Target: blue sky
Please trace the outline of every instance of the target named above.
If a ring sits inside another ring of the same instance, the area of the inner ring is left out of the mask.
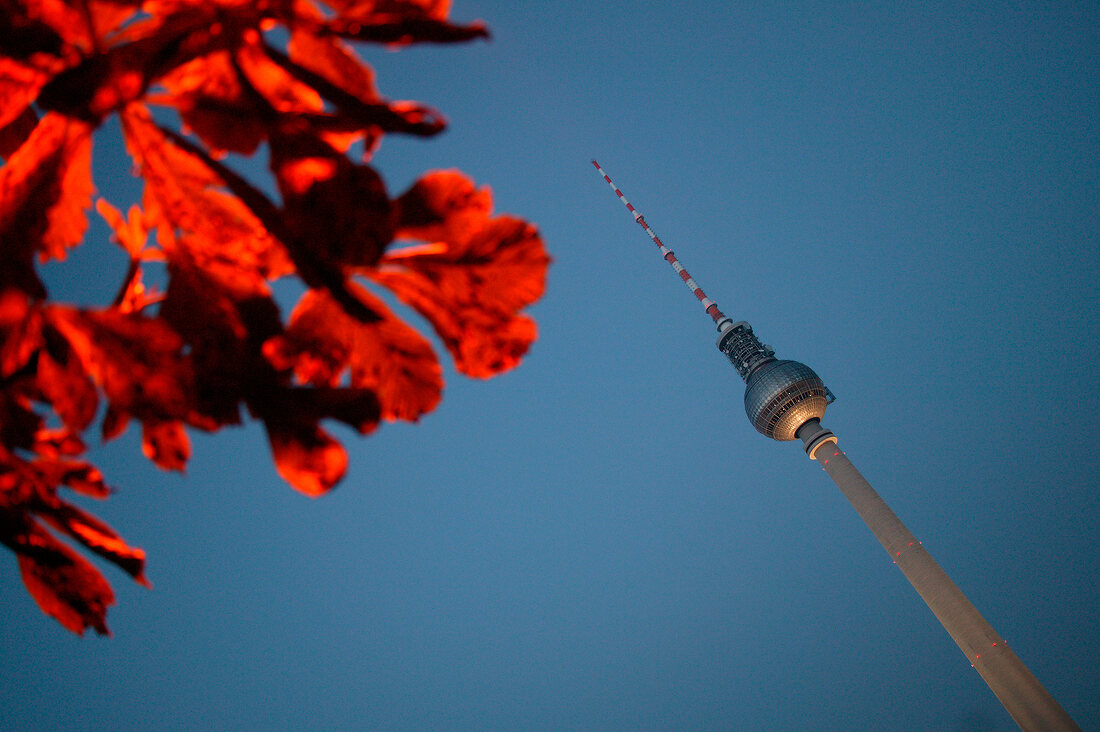
[[[418,425],[387,425],[367,440],[340,431],[352,459],[347,479],[329,496],[312,502],[280,482],[258,427],[196,436],[187,476],[161,473],[142,459],[136,430],[93,454],[120,493],[93,509],[149,554],[150,592],[107,569],[120,601],[108,616],[115,638],[76,638],[39,613],[21,586],[13,558],[0,562],[1,727],[15,729],[620,729],[1011,730],[1013,723],[829,479],[796,445],[770,442],[753,431],[743,412],[741,380],[714,347],[712,324],[588,162],[598,160],[725,313],[748,320],[779,355],[811,364],[839,398],[825,417],[851,459],[1083,729],[1100,728],[1100,496],[1093,419],[1100,411],[1100,287],[1100,13],[1094,3],[631,3],[455,2],[452,18],[489,22],[490,43],[366,52],[385,95],[437,105],[452,123],[438,140],[386,138],[374,162],[395,193],[428,169],[457,167],[493,188],[497,209],[537,222],[555,259],[544,299],[532,309],[542,334],[520,369],[484,383],[459,377],[448,364],[444,402]],[[93,241],[47,275],[54,290],[94,300],[88,270],[118,265],[110,246]],[[117,202],[133,182],[104,174],[121,160],[109,129],[96,149],[99,190]]]

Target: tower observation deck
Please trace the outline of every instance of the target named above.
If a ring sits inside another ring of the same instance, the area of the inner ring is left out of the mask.
[[[757,431],[780,442],[800,439],[808,457],[819,462],[964,654],[1022,730],[1042,732],[1080,729],[997,633],[854,466],[837,443],[835,434],[820,424],[826,408],[836,398],[811,368],[797,361],[776,359],[772,348],[760,342],[747,322],[736,322],[723,314],[692,278],[594,159],[593,164],[703,306],[718,328],[717,346],[747,384],[744,399],[747,416]]]

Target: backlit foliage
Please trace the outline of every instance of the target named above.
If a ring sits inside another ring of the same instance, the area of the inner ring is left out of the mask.
[[[141,425],[144,455],[163,469],[183,470],[190,455],[187,427],[210,431],[242,422],[242,412],[264,424],[279,475],[311,497],[328,492],[345,474],[347,454],[320,423],[337,419],[367,435],[384,420],[417,420],[440,402],[442,369],[428,340],[392,313],[368,288],[381,285],[428,320],[462,374],[485,379],[515,366],[536,336],[535,322],[520,312],[542,295],[548,258],[536,229],[520,219],[492,215],[490,193],[457,172],[431,172],[395,198],[369,162],[385,133],[433,136],[446,124],[437,112],[418,103],[389,101],[379,93],[372,70],[356,55],[355,44],[451,43],[487,35],[481,24],[452,25],[447,0],[0,0],[0,314],[0,540],[16,553],[25,585],[42,609],[73,632],[106,631],[105,614],[114,594],[100,572],[59,538],[59,534],[114,563],[144,584],[144,552],[62,496],[61,488],[102,500],[111,492],[98,469],[83,459],[85,432],[98,421],[101,438],[114,439],[134,420]],[[130,263],[124,272],[98,274],[118,283],[115,300],[96,309],[58,302],[42,283],[35,263],[62,259],[83,240],[89,214],[104,218]],[[97,130],[116,114],[144,194],[132,207],[98,198],[90,170]],[[248,156],[262,149],[268,157],[277,200],[227,164],[230,155]],[[308,290],[285,319],[272,296],[270,281],[294,275]],[[163,292],[145,286],[151,265],[167,270]]]

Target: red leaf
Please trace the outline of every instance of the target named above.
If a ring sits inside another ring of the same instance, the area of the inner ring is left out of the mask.
[[[30,135],[38,121],[38,117],[31,104],[48,77],[42,69],[20,63],[11,58],[0,56],[0,157],[9,157],[13,152],[17,151]],[[8,47],[0,43],[0,47],[7,51]]]
[[[364,63],[351,48],[338,39],[327,36],[319,36],[305,31],[300,27],[293,30],[288,48],[290,57],[296,63],[337,85],[345,92],[366,103],[373,103],[381,101],[375,83],[375,75],[371,67]]]
[[[236,58],[252,89],[270,104],[271,109],[283,113],[320,112],[324,106],[321,96],[315,89],[295,78],[269,56],[266,49],[261,46],[259,34],[250,33],[245,35],[245,42],[238,48]]]
[[[253,412],[267,423],[315,422],[328,418],[336,419],[354,428],[361,434],[368,434],[377,427],[381,414],[379,402],[374,390],[351,387],[314,387],[310,388],[296,387],[278,387],[256,397],[250,405]]]
[[[324,0],[338,11],[338,17],[328,23],[333,31],[357,40],[402,45],[419,42],[447,43],[488,36],[488,32],[481,23],[473,23],[467,26],[456,26],[446,21],[450,8],[450,0]]]
[[[109,37],[117,37],[118,30],[129,21],[142,6],[142,0],[87,0],[86,4],[87,10],[83,15],[92,26],[91,30],[93,35],[101,45],[103,40]]]
[[[115,234],[115,240],[133,260],[148,258],[148,254],[143,257],[148,233],[142,212],[137,206],[130,206],[126,220],[122,217],[121,213],[105,199],[100,198],[96,202],[96,210],[113,230]]]
[[[427,19],[398,20],[393,22],[360,23],[349,19],[335,19],[327,24],[330,29],[341,36],[360,42],[383,43],[396,46],[422,42],[437,43],[450,43],[489,37],[488,29],[480,22],[474,22],[468,25],[460,26],[442,21]]]
[[[138,166],[138,171],[145,181],[144,205],[147,217],[146,224],[157,229],[159,243],[166,251],[176,244],[177,232],[203,232],[209,230],[194,202],[207,190],[220,184],[218,177],[196,156],[167,143],[153,122],[147,108],[132,104],[120,117],[127,147]]]
[[[265,138],[268,123],[263,117],[264,110],[257,106],[256,100],[245,96],[232,61],[230,51],[223,50],[192,60],[176,69],[161,81],[171,94],[170,103],[178,109],[185,124],[207,144],[216,154],[228,151],[250,156]]]
[[[64,47],[64,39],[49,25],[41,20],[41,14],[37,8],[22,7],[17,10],[11,8],[11,3],[5,3],[5,11],[0,14],[0,46],[6,55],[16,59],[27,60],[37,57],[61,55]],[[31,4],[23,2],[24,7]]]
[[[396,236],[431,242],[443,240],[459,241],[488,222],[492,207],[492,197],[489,187],[476,188],[472,180],[457,170],[428,172],[396,201],[397,215]]]
[[[33,24],[41,23],[43,27],[47,27],[57,34],[57,39],[45,46],[52,53],[62,52],[61,40],[86,51],[92,49],[96,43],[95,30],[107,30],[98,26],[94,28],[89,27],[90,18],[86,15],[73,3],[62,0],[22,0],[27,18],[19,19],[25,24],[29,19]],[[45,40],[45,36],[39,40]]]
[[[49,327],[46,331],[47,348],[40,351],[38,359],[38,387],[68,428],[75,433],[81,433],[94,418],[98,404],[98,395],[93,383],[86,373],[80,360],[69,346],[67,341]]]
[[[117,408],[109,403],[101,425],[101,434],[102,438],[105,442],[118,438],[126,429],[130,419],[130,414],[124,410]]]
[[[38,308],[32,307],[26,294],[13,289],[0,290],[0,379],[7,379],[27,364],[32,356],[41,346],[43,342],[41,330],[41,315]]]
[[[198,228],[182,232],[177,243],[190,259],[223,287],[239,296],[269,297],[270,291],[265,280],[275,279],[294,272],[294,267],[281,243],[271,236],[252,212],[237,197],[211,187],[194,196],[188,203],[202,223]],[[165,254],[171,265],[174,260],[172,251]]]
[[[65,485],[80,494],[100,499],[107,498],[112,492],[105,482],[103,476],[99,470],[89,463],[81,461],[55,460],[38,459],[34,463],[44,475],[52,468],[53,474],[47,479],[52,483]]]
[[[90,206],[93,189],[90,172],[91,139],[89,127],[52,113],[43,118],[27,140],[0,169],[0,255],[6,263],[0,270],[0,287],[7,284],[39,298],[45,294],[33,268],[33,254],[38,251],[42,260],[53,258],[64,259],[67,248],[79,244],[87,223],[83,211]]]
[[[249,389],[272,377],[258,350],[262,342],[281,329],[277,310],[265,280],[293,270],[282,245],[269,235],[251,208],[218,189],[223,181],[196,152],[166,141],[162,132],[153,125],[146,110],[132,109],[122,117],[128,143],[141,163],[146,186],[146,216],[157,223],[158,237],[169,263],[170,283],[159,315],[179,332],[191,347],[196,379],[196,400],[188,422],[206,429],[240,421],[238,403]]]
[[[333,266],[374,266],[394,235],[393,211],[382,179],[371,167],[352,163],[326,145],[308,137],[272,139],[272,164],[283,198],[287,223],[295,239],[309,242],[318,257]]]
[[[114,408],[131,413],[143,419],[177,419],[186,417],[193,406],[193,374],[189,362],[181,353],[183,343],[178,334],[163,321],[134,314],[124,314],[112,309],[101,311],[82,310],[54,305],[46,309],[47,320],[65,337],[82,362],[84,369],[101,387]]]
[[[450,12],[451,0],[325,0],[327,4],[333,7],[344,17],[365,22],[389,22],[405,20],[424,19],[445,20]]]
[[[266,55],[295,78],[314,89],[337,108],[337,115],[302,115],[284,120],[284,129],[301,130],[303,121],[307,121],[317,130],[335,129],[341,131],[377,129],[386,132],[397,132],[422,136],[433,136],[446,128],[446,120],[435,109],[412,102],[368,102],[347,91],[339,84],[331,82],[322,75],[296,63],[273,47],[264,45]]]
[[[48,74],[32,65],[22,63],[6,56],[0,56],[0,127],[6,126],[22,115],[34,100],[39,90],[48,78]],[[9,47],[1,45],[7,53]]]
[[[190,443],[182,422],[177,420],[169,421],[148,420],[143,423],[143,454],[161,469],[183,472],[190,455]]]
[[[31,449],[35,444],[43,425],[41,417],[31,410],[25,397],[15,394],[14,389],[0,391],[0,455],[6,452],[7,448],[16,448]]]
[[[130,547],[113,529],[95,517],[68,503],[62,501],[60,506],[51,511],[40,514],[50,525],[74,538],[90,550],[117,565],[142,585],[150,586],[144,575],[145,552],[139,548]]]
[[[23,581],[29,592],[44,613],[54,618],[65,628],[81,636],[89,626],[101,635],[110,635],[106,622],[106,608],[114,603],[114,594],[109,584],[93,566],[43,529],[32,523],[24,535],[16,538],[23,543],[11,546],[17,553]]]
[[[292,369],[302,382],[318,385],[336,386],[342,382],[345,373],[350,371],[350,385],[370,389],[378,394],[382,417],[388,420],[414,420],[435,408],[441,398],[442,384],[441,369],[430,345],[421,335],[394,316],[382,302],[362,289],[352,285],[355,295],[379,315],[379,320],[366,324],[347,315],[333,299],[322,291],[308,291],[293,311],[287,331],[266,343],[263,352],[278,369]]]
[[[373,69],[362,61],[354,51],[339,39],[331,36],[320,36],[304,31],[300,26],[292,30],[290,42],[288,46],[289,59],[299,66],[317,75],[342,92],[337,98],[343,99],[343,94],[349,95],[363,104],[373,107],[382,105],[383,101],[377,91]],[[325,133],[321,137],[335,149],[344,152],[358,139],[364,139],[363,161],[368,160],[379,144],[383,135],[383,126],[359,124],[356,130],[346,133]],[[350,115],[359,122],[364,121],[357,115]]]
[[[75,456],[83,454],[86,450],[86,446],[78,435],[74,434],[66,428],[57,429],[39,429],[34,436],[34,441],[32,449],[34,453],[45,458],[57,458],[63,456]],[[91,492],[85,491],[74,485],[74,489],[79,492],[102,497],[94,488]],[[98,475],[98,471],[94,471],[101,482],[103,477]],[[60,482],[68,483],[67,479]],[[88,479],[93,479],[89,474]],[[103,491],[107,490],[104,485]]]
[[[28,138],[38,124],[39,118],[33,107],[27,105],[21,112],[17,114],[0,128],[0,157],[5,158],[10,157]]]
[[[146,247],[148,231],[143,213],[137,206],[131,206],[126,220],[122,219],[122,214],[103,198],[96,200],[96,209],[115,232],[113,239],[130,256],[130,265],[125,279],[112,304],[123,313],[139,313],[148,306],[162,300],[162,295],[154,290],[147,290],[144,284],[142,262],[163,259],[163,254],[160,250]]]
[[[328,492],[343,476],[347,467],[347,456],[342,446],[331,437],[314,422],[291,420],[269,420],[265,422],[272,451],[278,473],[297,490],[310,497],[318,497]]]
[[[106,634],[105,609],[114,601],[112,589],[96,569],[38,523],[39,518],[73,538],[90,550],[119,566],[141,584],[148,586],[143,573],[145,554],[141,549],[130,547],[107,524],[57,497],[58,481],[67,481],[93,492],[105,489],[98,471],[85,463],[40,458],[28,463],[0,447],[0,541],[18,554],[25,584],[44,612],[56,618],[68,629],[80,634],[87,626]]]
[[[379,403],[373,391],[367,389],[318,387],[314,388],[279,388],[257,395],[249,406],[265,423],[278,473],[296,489],[309,496],[316,497],[328,491],[343,477],[347,464],[347,457],[342,447],[317,424],[320,419],[333,418],[345,422],[364,434],[374,429],[380,417]]]
[[[195,159],[200,159],[223,180],[225,184],[285,247],[301,279],[309,286],[327,289],[348,313],[365,322],[370,322],[375,316],[371,311],[353,297],[348,290],[346,277],[341,268],[325,261],[314,252],[310,241],[297,239],[286,224],[282,213],[264,195],[241,176],[212,158],[202,149],[173,132],[153,127],[155,133],[169,138],[176,145]]]
[[[234,190],[232,196],[223,190],[224,182],[195,152],[183,149],[168,141],[152,121],[147,110],[134,106],[123,115],[123,126],[128,146],[140,166],[140,172],[146,182],[144,223],[157,228],[158,239],[170,261],[174,250],[183,247],[191,261],[215,274],[220,282],[232,291],[264,295],[268,292],[263,280],[277,278],[293,272],[294,268],[282,243],[272,236],[253,208],[240,200],[241,191]]]
[[[240,423],[239,401],[249,399],[252,394],[272,388],[277,383],[276,374],[260,353],[261,343],[282,330],[277,306],[267,294],[266,284],[257,274],[228,266],[199,266],[185,246],[170,254],[169,272],[171,276],[167,292],[160,310],[161,317],[175,328],[190,346],[195,382],[195,402],[188,423],[210,431],[222,425]],[[234,273],[240,277],[235,283],[231,277]]]
[[[514,367],[536,337],[535,322],[517,312],[542,295],[549,260],[540,237],[534,227],[521,220],[499,216],[471,232],[461,232],[456,240],[420,247],[402,249],[385,255],[378,269],[365,272],[367,276],[391,289],[403,301],[415,308],[429,320],[452,354],[459,371],[473,377],[486,378]]]
[[[129,103],[140,100],[151,85],[173,69],[224,44],[220,29],[211,14],[196,8],[186,8],[155,23],[142,24],[139,28],[149,32],[137,38],[130,28],[129,42],[106,48],[98,36],[114,29],[107,24],[125,21],[126,12],[112,18],[101,16],[105,28],[96,28],[95,52],[89,54],[76,65],[59,73],[43,87],[36,102],[43,108],[59,112],[97,125],[107,114],[120,110]]]

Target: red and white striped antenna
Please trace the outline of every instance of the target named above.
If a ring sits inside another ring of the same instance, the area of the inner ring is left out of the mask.
[[[719,331],[733,322],[720,311],[716,303],[707,296],[674,255],[673,251],[666,247],[656,234],[646,222],[643,217],[625,197],[619,189],[594,158],[592,163],[639,224],[658,247],[662,256],[679,275],[686,285],[703,305],[706,313],[712,317]]]

